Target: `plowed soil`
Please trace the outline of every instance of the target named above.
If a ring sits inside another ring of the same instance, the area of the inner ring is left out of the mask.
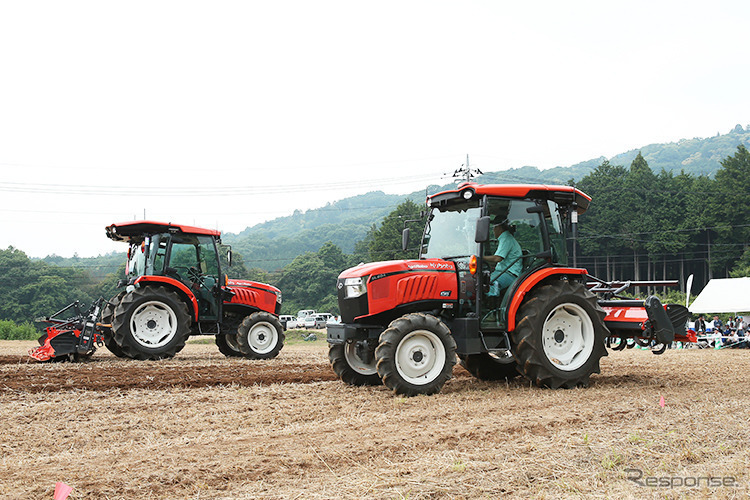
[[[51,498],[58,480],[74,487],[70,499],[345,498],[495,498],[499,496],[530,498],[617,498],[748,497],[750,455],[750,350],[678,350],[659,356],[637,349],[609,353],[589,388],[556,391],[534,388],[522,379],[499,383],[479,382],[459,367],[438,396],[407,398],[395,396],[384,387],[348,387],[336,379],[328,364],[326,342],[290,344],[274,360],[260,361],[223,357],[214,345],[189,343],[174,359],[150,362],[119,359],[103,350],[81,363],[37,363],[24,355],[36,343],[0,341],[0,415],[4,430],[0,436],[0,498]]]

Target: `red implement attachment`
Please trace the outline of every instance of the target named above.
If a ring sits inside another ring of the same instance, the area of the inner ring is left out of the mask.
[[[45,329],[45,333],[38,340],[40,346],[29,351],[29,356],[41,362],[76,360],[89,357],[93,354],[97,345],[103,345],[104,338],[99,329],[102,325],[96,322],[101,310],[103,299],[98,299],[85,313],[80,310],[81,304],[77,301],[64,308],[51,316],[38,319],[39,322],[53,323]],[[75,316],[65,319],[60,319],[60,315],[70,310],[74,310]]]

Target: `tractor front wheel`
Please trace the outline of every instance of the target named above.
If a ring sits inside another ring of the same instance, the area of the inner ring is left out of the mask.
[[[436,317],[428,314],[413,313],[394,320],[380,336],[379,344],[375,352],[377,371],[384,384],[398,394],[408,396],[438,393],[446,381],[452,377],[453,368],[456,362],[456,344],[446,325]]]
[[[370,350],[366,352],[361,351],[364,349],[371,349],[364,340],[360,342],[352,342],[341,345],[330,345],[329,350],[329,357],[333,370],[340,379],[347,384],[357,386],[378,385],[382,383],[377,371],[374,353]]]
[[[524,375],[538,386],[554,388],[569,388],[588,385],[590,374],[600,372],[599,358],[606,355],[605,338],[610,334],[604,323],[605,312],[598,304],[595,296],[580,283],[565,281],[556,281],[537,288],[528,293],[518,312],[516,328],[512,335],[513,351],[517,359],[519,368]]]
[[[274,315],[266,312],[256,312],[244,318],[238,329],[237,337],[237,345],[244,356],[253,359],[270,359],[276,357],[282,348],[285,338],[280,322]]]
[[[190,333],[190,318],[187,307],[175,292],[160,286],[149,286],[136,289],[124,296],[116,307],[112,326],[115,340],[125,355],[132,358],[142,360],[154,360],[172,357],[183,348]]]

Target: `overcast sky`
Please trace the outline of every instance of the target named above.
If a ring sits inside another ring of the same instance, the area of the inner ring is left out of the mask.
[[[548,168],[616,154],[653,143],[708,136],[750,123],[750,65],[748,61],[750,3],[746,1],[509,2],[499,1],[319,1],[114,2],[0,1],[0,249],[12,245],[37,258],[48,254],[90,256],[125,248],[105,238],[106,224],[142,218],[199,225],[236,233],[259,222],[373,190],[404,194],[440,182],[470,155],[471,164],[487,172],[529,165]]]

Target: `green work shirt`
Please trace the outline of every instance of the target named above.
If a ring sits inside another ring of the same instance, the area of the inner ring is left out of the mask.
[[[507,271],[516,276],[519,276],[523,267],[522,258],[522,250],[519,244],[509,231],[504,231],[498,238],[498,247],[494,255],[502,257],[504,259],[497,264],[493,273],[493,277],[499,276]]]

